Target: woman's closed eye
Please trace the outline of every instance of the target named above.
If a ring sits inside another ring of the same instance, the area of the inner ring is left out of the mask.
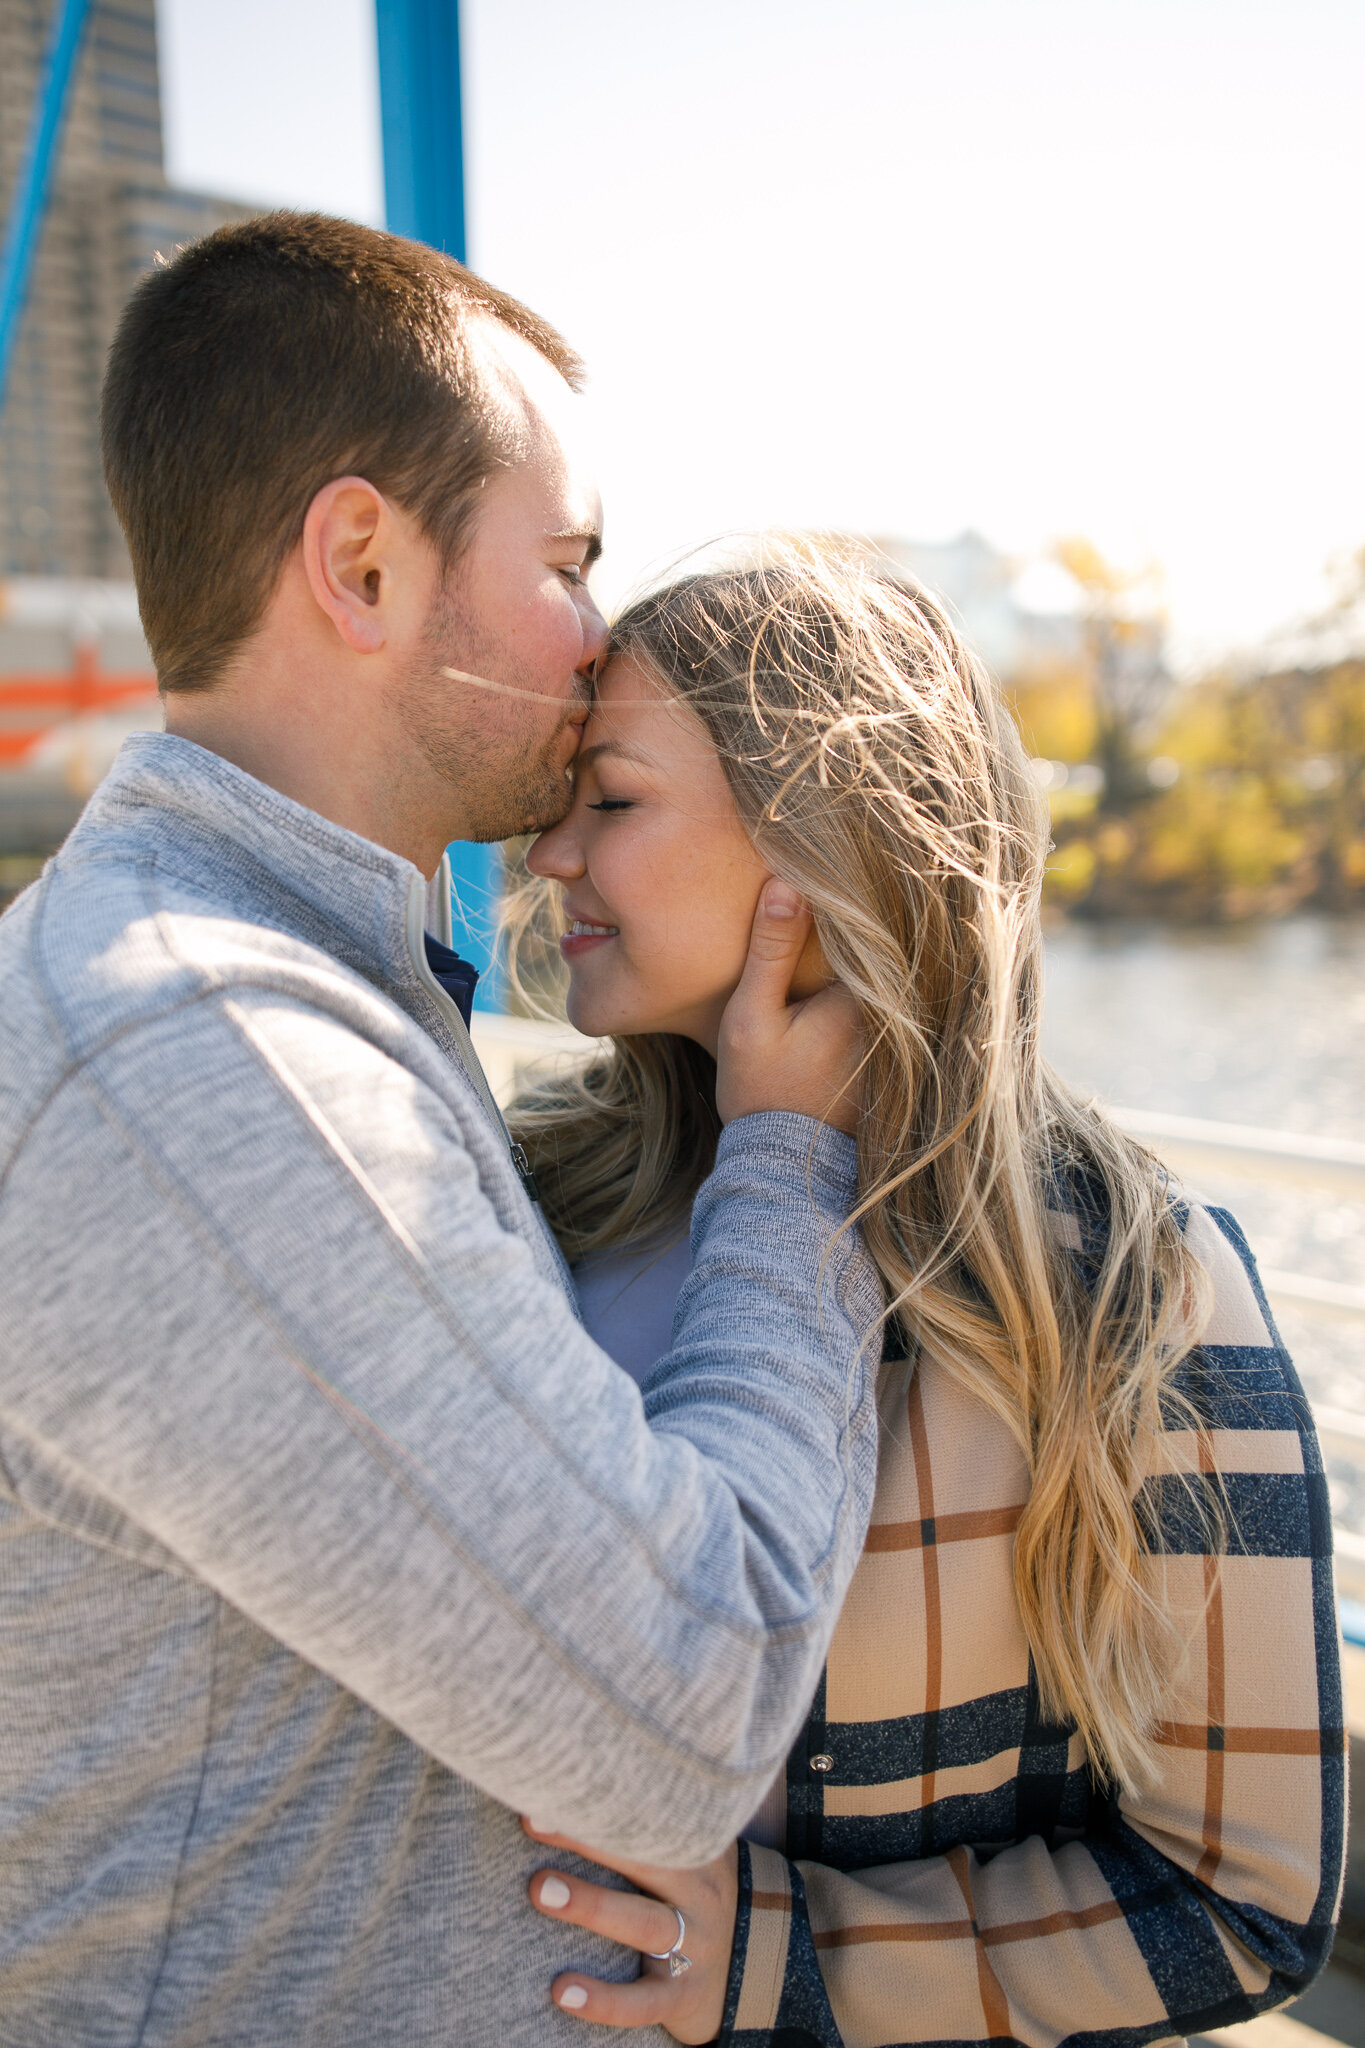
[[[605,797],[596,802],[587,804],[585,808],[602,813],[611,813],[628,810],[634,807],[634,800],[606,798]]]

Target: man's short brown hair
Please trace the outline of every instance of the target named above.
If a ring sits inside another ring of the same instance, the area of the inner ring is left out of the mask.
[[[416,518],[447,566],[458,552],[482,477],[511,459],[507,418],[470,345],[470,327],[483,315],[521,335],[576,386],[582,367],[559,335],[524,307],[440,252],[396,236],[326,216],[279,212],[225,227],[186,248],[140,281],[123,313],[111,352],[103,393],[102,428],[106,480],[130,549],[145,629],[163,690],[207,688],[257,625],[314,494],[336,475],[361,474]]]

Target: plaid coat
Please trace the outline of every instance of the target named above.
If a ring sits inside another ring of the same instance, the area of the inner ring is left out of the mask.
[[[1217,1307],[1205,1341],[1180,1370],[1203,1427],[1168,1430],[1168,1441],[1186,1471],[1221,1474],[1231,1532],[1222,1555],[1206,1555],[1186,1481],[1150,1478],[1139,1501],[1187,1652],[1173,1680],[1158,1787],[1137,1800],[1109,1796],[1092,1785],[1073,1731],[1044,1721],[1011,1581],[1011,1537],[1029,1488],[1023,1458],[1004,1428],[929,1356],[883,1366],[881,1474],[873,1521],[809,1719],[787,1765],[787,1853],[742,1843],[740,1910],[721,2042],[729,2048],[891,2048],[891,2044],[1082,2043],[1127,2048],[1242,2021],[1299,1993],[1327,1959],[1344,1852],[1345,1751],[1326,1483],[1308,1409],[1238,1227],[1226,1213],[1193,1208],[1185,1229],[1213,1279]],[[1058,1218],[1082,1250],[1079,1222]]]

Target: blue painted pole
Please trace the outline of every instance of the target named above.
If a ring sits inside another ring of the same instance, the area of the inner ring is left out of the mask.
[[[28,289],[70,86],[88,10],[88,0],[57,0],[51,37],[37,92],[28,140],[12,197],[3,253],[0,257],[0,404],[3,400]]]
[[[464,263],[467,253],[458,0],[376,0],[386,219],[390,230],[430,244]],[[499,977],[490,973],[501,870],[498,848],[460,841],[448,849],[455,882],[454,937],[457,950],[473,959],[483,972],[475,1007],[499,1010],[505,1000]]]
[[[386,217],[390,229],[440,248],[461,262],[467,261],[458,0],[376,0],[381,90]]]

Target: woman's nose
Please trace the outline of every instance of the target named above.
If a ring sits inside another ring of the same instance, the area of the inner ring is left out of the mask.
[[[525,856],[526,866],[531,873],[542,879],[565,881],[577,879],[586,869],[576,834],[571,831],[567,821],[540,834],[530,845]]]

